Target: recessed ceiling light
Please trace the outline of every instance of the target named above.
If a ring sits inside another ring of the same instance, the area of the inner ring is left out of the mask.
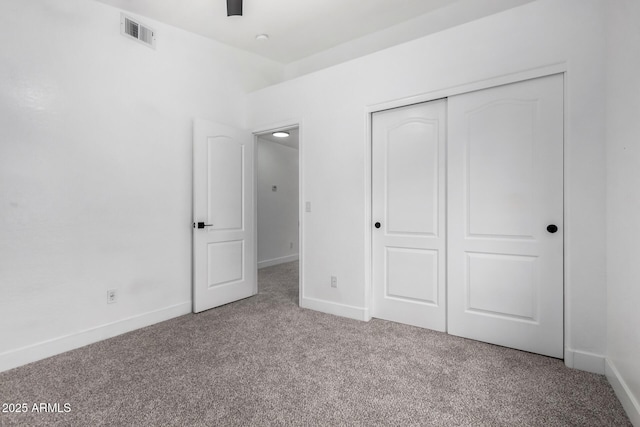
[[[278,132],[274,132],[271,134],[275,137],[282,138],[288,137],[290,135],[289,132],[283,131],[276,131]]]
[[[269,38],[268,34],[260,34],[255,36],[256,40],[261,41],[265,41],[269,39]]]

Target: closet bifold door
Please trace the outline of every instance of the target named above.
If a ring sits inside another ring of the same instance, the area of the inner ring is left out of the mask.
[[[447,201],[447,286],[448,330],[450,334],[559,358],[563,355],[563,75],[553,75],[450,97],[448,101]]]
[[[372,316],[384,319],[441,331],[446,331],[445,273],[446,269],[445,238],[445,180],[446,100],[439,100],[375,113],[372,116],[372,233],[373,293]]]

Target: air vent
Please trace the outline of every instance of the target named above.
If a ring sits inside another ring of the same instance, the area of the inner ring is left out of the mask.
[[[155,31],[147,26],[124,14],[121,14],[121,34],[134,39],[150,47],[155,49],[156,43]]]

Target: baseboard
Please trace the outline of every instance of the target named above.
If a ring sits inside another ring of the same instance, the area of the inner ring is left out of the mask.
[[[368,311],[362,307],[351,306],[328,301],[310,298],[303,298],[300,299],[300,307],[322,312],[325,313],[358,320],[366,321],[367,320]]]
[[[261,261],[260,260],[257,264],[259,269],[263,268],[277,265],[289,262],[296,261],[300,258],[298,254],[294,254],[292,255]]]
[[[134,316],[111,323],[92,328],[69,335],[56,338],[5,352],[0,354],[0,372],[4,371],[88,345],[103,340],[173,318],[190,313],[192,308],[191,301]]]
[[[564,360],[567,367],[585,371],[600,374],[605,374],[605,357],[602,355],[565,348]]]
[[[640,404],[629,388],[626,383],[617,370],[614,364],[610,359],[605,359],[605,374],[627,414],[632,424],[637,427],[640,427]]]

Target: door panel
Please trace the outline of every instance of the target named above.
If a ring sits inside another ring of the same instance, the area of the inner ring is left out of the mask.
[[[208,191],[207,220],[215,225],[215,230],[239,230],[243,229],[244,209],[244,192],[243,179],[245,172],[245,143],[225,136],[209,136],[207,140],[208,177],[207,181]]]
[[[537,281],[536,270],[537,257],[493,254],[467,253],[467,269],[469,273],[467,283],[468,311],[483,314],[491,314],[511,318],[522,319],[537,321],[537,312],[538,302],[535,290]],[[501,298],[496,298],[497,294]]]
[[[533,233],[533,188],[534,174],[533,150],[535,139],[533,120],[538,103],[533,100],[524,100],[507,99],[489,103],[466,114],[468,139],[466,145],[466,185],[468,189],[469,235],[483,236],[521,237],[531,237]],[[504,215],[495,215],[499,211]]]
[[[437,140],[438,124],[434,120],[423,118],[413,118],[399,123],[388,131],[386,143],[386,197],[387,201],[386,230],[393,234],[420,234],[433,236],[437,234],[438,204],[438,147]],[[422,197],[414,197],[415,193],[420,193]]]
[[[194,227],[193,231],[194,271],[194,312],[198,312],[254,295],[257,291],[254,229],[255,225],[254,210],[254,143],[252,134],[226,126],[197,119],[194,123]],[[199,221],[205,224],[202,229],[195,226]]]
[[[380,228],[372,228],[373,256],[373,316],[385,319],[442,331],[446,330],[445,302],[445,151],[446,101],[440,100],[392,110],[374,113],[372,119],[373,192],[372,197],[373,221],[381,223]]]
[[[448,327],[451,334],[556,357],[563,357],[563,81],[561,74],[450,97],[448,107],[449,130],[448,135]],[[554,223],[560,230],[551,234],[545,227]]]
[[[387,276],[386,297],[400,300],[415,301],[438,305],[438,251],[425,249],[415,249],[386,247],[386,266]],[[426,285],[418,287],[413,283],[422,283]]]
[[[244,249],[243,240],[233,241],[209,243],[207,246],[208,254],[208,286],[211,287],[226,284],[232,282],[241,281],[243,277],[244,255]]]

